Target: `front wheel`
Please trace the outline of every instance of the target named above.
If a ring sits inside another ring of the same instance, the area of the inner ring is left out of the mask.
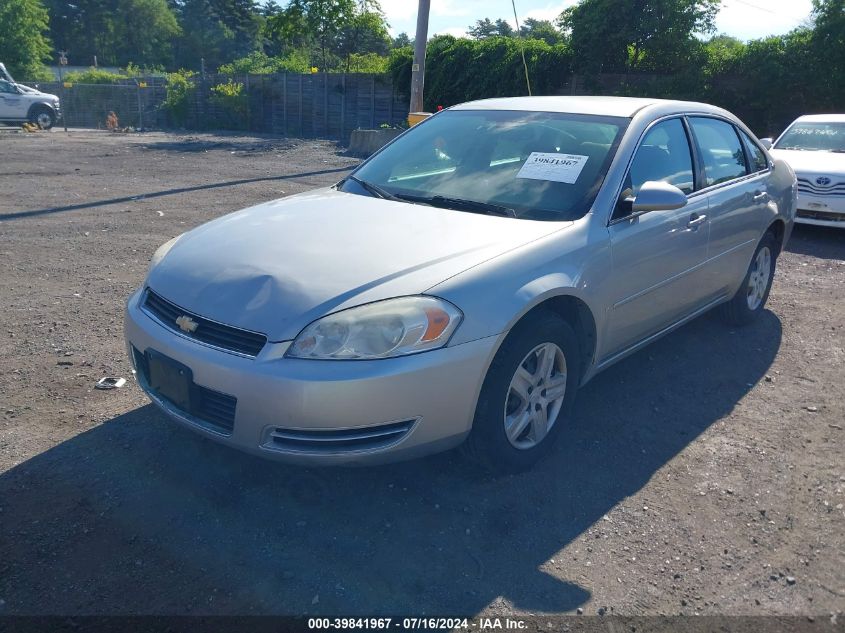
[[[774,276],[778,251],[775,236],[768,231],[758,245],[741,286],[732,299],[722,306],[722,315],[728,323],[735,325],[747,325],[757,318],[764,308],[770,292]]]
[[[503,472],[519,472],[529,468],[549,451],[570,414],[580,379],[580,349],[576,336],[570,325],[554,313],[544,311],[531,316],[513,329],[497,353],[487,373],[476,408],[472,430],[464,448],[472,459],[489,470]]]
[[[42,129],[47,130],[51,129],[55,123],[56,119],[54,112],[50,109],[46,107],[40,107],[33,110],[30,117],[30,122],[38,126]]]

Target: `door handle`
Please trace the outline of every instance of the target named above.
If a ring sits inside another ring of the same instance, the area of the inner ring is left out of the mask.
[[[688,227],[693,228],[697,227],[706,221],[707,217],[706,215],[701,215],[694,213],[690,218],[688,222]]]
[[[763,191],[764,192],[757,191],[753,196],[753,198],[752,198],[754,202],[759,202],[767,200],[769,196],[767,192]]]

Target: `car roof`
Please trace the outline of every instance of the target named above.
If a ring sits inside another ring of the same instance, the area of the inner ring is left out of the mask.
[[[486,99],[463,103],[449,108],[455,110],[499,110],[553,112],[576,114],[590,114],[604,116],[616,116],[630,118],[643,109],[654,106],[667,113],[674,112],[724,112],[719,108],[703,103],[661,99],[605,96],[539,96],[535,97],[515,97]]]
[[[834,123],[845,122],[845,114],[819,114],[815,115],[805,115],[798,118],[795,122],[817,122]]]

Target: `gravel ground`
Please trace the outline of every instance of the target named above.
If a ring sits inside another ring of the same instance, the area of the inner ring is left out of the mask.
[[[55,133],[0,134],[0,296],[0,614],[512,614],[545,613],[799,615],[827,619],[845,609],[845,232],[799,226],[780,262],[767,313],[750,328],[731,330],[708,314],[595,378],[580,394],[574,421],[551,458],[529,473],[495,480],[478,475],[454,453],[394,466],[348,470],[304,470],[250,457],[212,443],[166,421],[133,383],[111,393],[92,389],[102,375],[132,376],[122,340],[122,302],[143,280],[154,247],[180,232],[232,210],[335,181],[355,162],[330,142],[232,136],[147,134]]]

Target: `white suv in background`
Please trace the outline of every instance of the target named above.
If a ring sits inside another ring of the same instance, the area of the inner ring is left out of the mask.
[[[845,114],[811,115],[799,117],[784,131],[771,147],[771,155],[790,164],[797,176],[798,193],[796,223],[802,223],[845,228]]]
[[[57,96],[45,93],[1,79],[0,80],[0,122],[11,123],[31,122],[38,125],[44,129],[50,129],[61,117],[60,102]]]

